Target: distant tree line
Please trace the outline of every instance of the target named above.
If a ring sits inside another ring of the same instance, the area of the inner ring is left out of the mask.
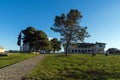
[[[20,46],[20,52],[22,49],[23,44],[27,44],[29,47],[28,53],[29,52],[32,50],[34,50],[36,52],[48,52],[53,51],[55,54],[55,51],[57,51],[61,50],[61,45],[60,41],[56,38],[54,38],[50,40],[49,39],[46,34],[46,33],[41,30],[37,30],[33,27],[28,27],[25,29],[20,31],[19,36],[18,34],[18,38],[17,45]]]
[[[106,52],[110,54],[120,53],[120,50],[116,48],[109,48]]]

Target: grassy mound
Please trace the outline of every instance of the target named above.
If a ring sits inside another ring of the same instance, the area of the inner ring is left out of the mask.
[[[108,55],[110,56],[100,55],[100,54],[93,57],[91,55],[87,54],[71,54],[67,56],[67,57],[62,54],[54,54],[46,56],[42,62],[38,64],[38,66],[28,75],[27,76],[27,80],[119,80],[120,78],[120,55]]]

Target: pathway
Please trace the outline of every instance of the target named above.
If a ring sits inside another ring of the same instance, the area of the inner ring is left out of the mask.
[[[11,65],[7,67],[5,67],[1,69],[0,70],[0,80],[24,80],[24,76],[30,72],[40,61],[45,55],[41,54],[42,55],[39,55],[36,57],[31,58],[21,62]]]

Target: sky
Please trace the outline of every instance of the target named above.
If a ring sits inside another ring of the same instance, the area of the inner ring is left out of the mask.
[[[60,35],[50,30],[50,27],[52,27],[54,22],[55,16],[59,16],[63,13],[67,14],[71,9],[77,9],[82,13],[83,17],[80,22],[80,25],[84,27],[88,26],[87,33],[88,31],[91,36],[91,37],[85,39],[85,42],[92,43],[99,42],[106,43],[106,47],[105,50],[112,47],[120,49],[120,21],[120,0],[0,0],[0,46],[4,47],[6,51],[7,50],[19,50],[19,46],[17,46],[17,39],[19,32],[27,27],[31,26],[35,28],[35,29],[42,30],[46,33],[49,38],[60,38]]]

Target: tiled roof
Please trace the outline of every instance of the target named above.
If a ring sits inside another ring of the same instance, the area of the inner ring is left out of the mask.
[[[105,43],[101,43],[95,42],[97,43],[82,43],[72,44],[72,46],[76,46],[78,48],[88,48],[93,47],[97,44],[101,44],[105,45]]]
[[[95,44],[104,44],[105,46],[106,43],[95,42],[97,43]]]
[[[92,47],[96,44],[92,43],[79,43],[78,46],[78,48],[85,48]]]

